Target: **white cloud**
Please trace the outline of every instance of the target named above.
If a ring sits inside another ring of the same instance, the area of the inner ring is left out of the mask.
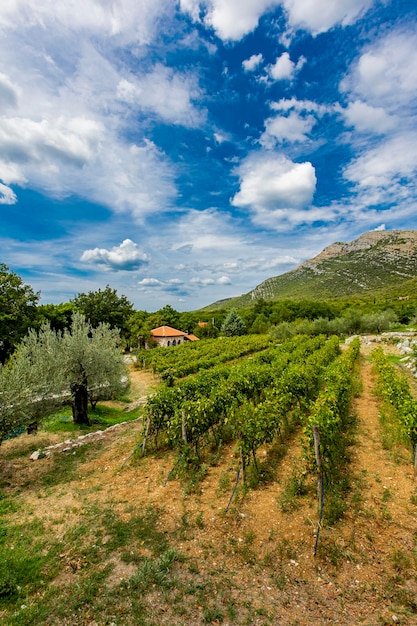
[[[277,81],[282,80],[291,80],[294,74],[295,70],[295,63],[291,60],[288,52],[284,52],[280,57],[278,57],[275,63],[269,67],[269,74],[273,80]]]
[[[227,285],[231,284],[231,281],[229,277],[225,275],[222,275],[224,276],[219,277],[216,282],[221,285]]]
[[[341,89],[350,93],[370,105],[376,107],[382,107],[389,112],[399,112],[402,107],[407,107],[414,100],[417,89],[417,35],[413,32],[394,31],[367,47],[356,62],[352,66],[348,75],[341,83]]]
[[[250,72],[255,70],[263,61],[263,57],[262,53],[258,53],[260,54],[255,54],[250,57],[250,58],[243,61],[242,64],[243,67],[246,72]]]
[[[196,285],[200,287],[206,287],[215,284],[215,282],[213,278],[207,278],[209,277],[204,278],[200,277],[192,277],[190,281],[191,284]]]
[[[81,257],[80,261],[96,264],[114,270],[136,270],[149,262],[149,258],[147,254],[141,251],[132,240],[126,238],[119,246],[115,246],[110,250],[99,248],[84,251]]]
[[[123,78],[117,86],[117,98],[144,111],[149,111],[157,115],[164,121],[191,127],[197,126],[202,122],[204,114],[193,106],[192,100],[200,99],[202,95],[194,76],[183,75],[161,65],[156,65],[151,72],[137,78],[130,75],[129,79]]]
[[[315,35],[327,31],[336,25],[340,24],[345,26],[353,23],[369,9],[375,0],[281,0],[287,12],[289,23],[293,28],[302,28],[310,32]]]
[[[11,205],[16,203],[17,199],[16,195],[13,190],[9,187],[1,183],[0,184],[0,204],[4,204]]]
[[[118,45],[131,43],[146,44],[152,40],[159,21],[162,15],[172,12],[173,8],[171,0],[115,0],[111,2],[101,2],[97,0],[73,0],[69,2],[55,2],[55,0],[9,0],[0,4],[0,26],[19,29],[23,25],[34,32],[38,29],[70,30],[75,32],[84,31],[98,37],[113,38]]]
[[[248,208],[252,212],[254,221],[266,227],[276,228],[281,219],[286,219],[287,213],[308,206],[312,201],[316,185],[315,169],[310,162],[295,163],[281,155],[269,152],[251,155],[236,169],[240,179],[240,189],[231,201],[233,206]]]
[[[207,0],[200,4],[207,5],[207,12],[205,18],[206,25],[213,27],[218,37],[225,41],[237,41],[255,29],[258,23],[259,18],[267,11],[280,4],[280,0]],[[195,11],[195,2],[193,5]]]
[[[403,193],[398,189],[397,185],[401,185],[402,180],[407,179],[412,183],[417,173],[417,132],[408,132],[397,135],[387,139],[376,146],[365,151],[345,169],[345,175],[348,180],[357,184],[359,188],[372,188],[384,190],[388,197],[398,192],[398,198],[404,199],[404,194],[409,193],[414,189],[415,185],[404,186]]]
[[[183,12],[189,14],[194,21],[199,22],[200,20],[200,0],[180,0],[180,7]]]
[[[4,111],[10,108],[15,108],[17,104],[18,100],[18,88],[14,85],[10,79],[6,74],[0,73],[0,112]]]
[[[350,102],[347,108],[343,110],[343,114],[348,124],[355,127],[358,132],[373,132],[379,134],[384,134],[394,129],[398,123],[398,119],[394,116],[387,114],[383,108],[379,107],[374,107],[360,101]]]
[[[180,250],[185,248],[187,253],[191,251],[199,254],[203,259],[205,254],[208,254],[210,258],[219,251],[223,254],[226,252],[233,255],[246,243],[241,234],[236,234],[236,226],[227,214],[213,209],[208,209],[203,211],[191,210],[176,224],[176,239],[175,250]]]
[[[0,160],[0,179],[6,184],[11,184],[24,185],[27,181],[21,170],[21,168],[18,164],[7,162],[3,160]]]
[[[224,41],[238,41],[255,29],[261,16],[279,5],[283,5],[287,13],[289,25],[293,29],[302,28],[314,34],[324,32],[339,24],[345,26],[353,23],[363,15],[375,0],[180,0],[180,7],[183,12],[189,14],[193,20],[197,22],[201,21],[201,12],[205,11],[205,24],[214,28],[217,35]]]
[[[31,119],[16,117],[3,118],[0,130],[0,150],[4,159],[9,158],[9,166],[13,168],[13,157],[17,153],[20,161],[26,161],[46,170],[58,170],[57,162],[72,164],[79,167],[92,160],[97,151],[97,147],[103,131],[102,125],[93,120],[82,118],[68,118],[61,116],[54,120],[49,121],[45,119],[38,122]]]
[[[145,278],[138,282],[138,285],[145,288],[154,287],[158,287],[162,286],[162,282],[155,278]]]
[[[287,112],[293,110],[300,112],[314,112],[319,118],[327,113],[334,113],[334,106],[322,105],[312,101],[306,100],[298,100],[293,97],[288,99],[284,98],[276,102],[272,102],[270,105],[271,110]]]
[[[276,143],[289,142],[304,142],[308,139],[308,135],[311,131],[317,120],[312,116],[303,117],[294,111],[287,116],[280,116],[269,118],[265,121],[265,130],[260,139],[260,143],[266,147],[273,147]]]
[[[200,96],[197,80],[192,74],[181,75],[160,65],[132,77],[120,61],[120,46],[129,45],[131,55],[144,56],[142,45],[152,42],[163,14],[165,21],[175,9],[172,0],[115,0],[111,4],[90,0],[56,4],[50,0],[40,3],[33,0],[18,0],[0,5],[0,76],[0,110],[2,114],[0,129],[0,181],[6,185],[26,186],[51,196],[61,198],[75,194],[84,199],[106,206],[113,211],[130,212],[138,223],[148,214],[170,209],[176,197],[175,172],[166,155],[144,136],[151,117],[189,126],[197,125],[204,117],[194,106],[194,99]],[[132,102],[120,101],[116,87],[125,84],[128,96],[130,82],[137,91]],[[128,140],[126,130],[135,119],[135,140]]]

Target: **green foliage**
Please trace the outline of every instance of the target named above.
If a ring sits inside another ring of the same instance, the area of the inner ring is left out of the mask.
[[[126,340],[130,337],[129,320],[133,312],[133,305],[124,295],[119,296],[116,290],[107,285],[104,290],[91,291],[87,293],[79,293],[71,302],[76,310],[82,314],[93,328],[97,327],[102,323],[108,324],[113,329],[119,329],[121,337]]]
[[[356,338],[350,345],[348,349],[339,356],[334,362],[330,363],[323,374],[323,385],[318,396],[311,405],[309,414],[304,426],[305,440],[305,453],[312,466],[316,468],[316,460],[314,454],[313,427],[317,427],[320,435],[320,449],[322,460],[322,469],[328,478],[337,473],[338,469],[343,461],[341,442],[345,430],[349,423],[350,407],[355,387],[353,371],[359,355],[360,347],[359,339]]]
[[[241,309],[251,306],[255,298],[264,301],[306,300],[313,301],[334,301],[334,299],[371,301],[375,298],[384,304],[384,308],[395,306],[403,309],[403,323],[407,323],[414,315],[409,309],[409,304],[414,303],[414,312],[417,304],[416,288],[417,259],[415,237],[406,237],[404,233],[391,231],[379,234],[381,238],[378,242],[372,239],[365,244],[354,246],[349,250],[349,244],[346,244],[347,251],[339,249],[333,256],[331,253],[315,259],[311,264],[302,264],[296,269],[268,279],[247,294],[211,305],[210,310],[223,309]],[[278,319],[276,324],[286,319]],[[303,314],[298,317],[308,317]]]
[[[101,399],[107,398],[116,393],[120,392],[126,382],[126,368],[119,346],[119,332],[102,323],[96,328],[92,328],[80,314],[74,314],[71,328],[64,331],[63,335],[54,331],[45,323],[38,332],[31,330],[19,346],[7,364],[0,372],[0,441],[16,428],[28,426],[32,422],[37,423],[56,408],[72,399],[73,406],[81,389],[84,395],[85,407],[84,423],[89,423],[87,412],[87,403],[89,398],[93,406]]]
[[[250,335],[242,337],[235,337],[207,340],[203,342],[188,342],[172,348],[160,348],[156,350],[143,350],[138,353],[138,367],[148,367],[163,377],[167,374],[172,377],[180,378],[193,373],[208,369],[225,362],[234,360],[246,355],[264,350],[272,344],[268,336]]]
[[[0,363],[4,363],[34,323],[36,316],[36,306],[39,298],[39,294],[35,294],[33,290],[29,285],[25,285],[20,276],[11,270],[4,264],[0,264]]]
[[[394,411],[401,431],[413,447],[417,444],[417,402],[413,397],[412,393],[406,378],[390,361],[388,355],[384,354],[383,350],[379,347],[372,352],[372,356],[378,375],[378,390],[384,401],[391,406]]]
[[[232,310],[226,317],[221,327],[221,332],[226,336],[240,336],[246,334],[246,326],[243,320],[240,316],[236,311],[237,310]]]
[[[50,324],[50,326],[53,330],[62,332],[71,326],[72,317],[74,312],[74,306],[71,302],[56,305],[52,304],[45,304],[37,306],[37,311],[38,325],[41,325],[46,322]]]
[[[339,354],[339,343],[336,337],[326,341],[323,336],[310,339],[298,336],[282,345],[269,349],[241,362],[227,364],[199,374],[169,387],[163,387],[147,402],[144,441],[151,435],[158,436],[162,431],[165,436],[164,441],[177,449],[184,459],[189,459],[193,445],[197,460],[200,449],[213,437],[219,445],[226,435],[237,441],[237,448],[244,470],[252,458],[256,466],[256,451],[260,446],[271,443],[275,437],[285,432],[289,418],[297,419],[298,411],[316,395],[320,385],[320,378],[323,368]]]

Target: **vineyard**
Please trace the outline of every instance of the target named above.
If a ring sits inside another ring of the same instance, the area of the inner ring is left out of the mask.
[[[415,624],[417,619],[417,497],[412,451],[416,442],[417,410],[411,383],[391,355],[394,347],[363,346],[357,338],[345,345],[337,338],[298,336],[278,345],[263,337],[223,339],[152,351],[139,358],[131,379],[153,381],[139,420],[126,424],[96,445],[43,459],[34,465],[27,452],[31,439],[4,442],[1,461],[3,495],[0,499],[0,547],[13,546],[13,552],[1,552],[0,624],[100,625],[133,626],[237,624],[306,626],[320,624]],[[19,590],[14,598],[11,575],[21,567]],[[42,561],[37,585],[31,549]]]
[[[248,359],[243,359],[210,369],[201,369],[198,374],[173,384],[164,385],[149,399],[146,407],[144,435],[140,448],[144,455],[148,440],[152,438],[154,447],[166,445],[177,450],[178,462],[201,463],[205,448],[218,449],[223,441],[234,442],[238,464],[236,484],[241,476],[246,484],[246,469],[251,462],[258,474],[257,451],[277,439],[282,443],[298,426],[303,429],[306,466],[316,472],[318,462],[322,471],[331,474],[338,463],[340,444],[347,423],[355,379],[353,375],[354,366],[359,354],[359,340],[354,341],[344,354],[340,354],[339,338],[297,336],[281,345],[267,348]],[[322,462],[312,460],[314,448],[313,430],[319,434]],[[172,365],[163,354],[153,365],[164,376],[163,364],[172,370]],[[207,354],[204,350],[200,355],[206,365]],[[236,352],[235,344],[228,344],[232,349]]]

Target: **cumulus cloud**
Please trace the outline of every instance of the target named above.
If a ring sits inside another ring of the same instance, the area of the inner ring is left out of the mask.
[[[316,185],[315,169],[310,162],[295,163],[283,156],[275,153],[266,152],[250,155],[237,169],[237,173],[240,179],[240,189],[232,200],[232,206],[251,209],[255,222],[262,215],[262,223],[268,227],[268,213],[270,216],[270,226],[274,228],[281,217],[289,211],[295,210],[309,205],[312,201]]]
[[[284,52],[280,57],[278,57],[275,63],[269,67],[269,74],[273,80],[277,81],[282,80],[291,80],[294,74],[295,70],[295,63],[291,60],[288,52]]]
[[[260,52],[259,54],[255,54],[250,57],[250,58],[243,61],[242,64],[243,67],[246,72],[250,72],[255,70],[263,61],[263,56]]]
[[[224,275],[220,277],[219,277],[216,282],[221,285],[227,285],[231,284],[231,281],[229,277],[225,275]]]
[[[213,28],[218,36],[224,41],[238,41],[257,27],[260,17],[281,4],[286,12],[290,28],[294,30],[300,28],[304,29],[315,35],[326,31],[339,24],[345,26],[353,23],[363,15],[375,0],[180,0],[180,7],[183,12],[189,14],[192,19],[197,22],[201,22],[203,11],[205,24]]]
[[[180,0],[180,7],[183,12],[189,14],[193,20],[197,22],[200,21],[200,0]]]
[[[348,124],[352,126],[359,132],[371,132],[379,134],[384,134],[394,129],[398,123],[398,119],[394,116],[389,114],[381,107],[373,107],[361,101],[356,101],[351,103],[343,110],[343,114]]]
[[[205,278],[199,277],[195,277],[191,278],[190,283],[194,285],[198,285],[200,287],[206,287],[215,284],[214,278],[210,278],[206,277]]]
[[[345,26],[353,23],[367,11],[372,5],[375,0],[282,0],[282,3],[286,9],[290,26],[294,28],[301,28],[309,31],[314,35],[324,32],[339,24]]]
[[[155,287],[160,287],[163,283],[159,280],[155,278],[145,278],[138,282],[139,286],[144,288]]]
[[[130,271],[138,269],[149,262],[149,258],[147,254],[141,251],[135,243],[131,239],[126,239],[118,246],[116,246],[109,250],[102,248],[97,248],[84,251],[81,257],[81,261],[95,264],[113,270],[125,270]]]
[[[273,147],[276,143],[289,142],[304,142],[308,139],[308,135],[311,131],[317,120],[311,115],[304,117],[292,110],[288,116],[280,116],[269,118],[265,121],[265,130],[260,139],[260,143],[266,147]]]
[[[219,37],[223,40],[239,40],[244,36],[256,28],[259,18],[269,9],[278,4],[278,0],[212,0],[205,20],[206,24],[212,26]]]

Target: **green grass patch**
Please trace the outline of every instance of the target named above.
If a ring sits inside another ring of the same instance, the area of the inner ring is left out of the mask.
[[[102,430],[119,423],[133,420],[140,416],[143,409],[141,408],[132,411],[126,412],[122,409],[117,407],[111,407],[101,404],[97,404],[95,410],[89,410],[89,417],[91,425],[84,425],[74,424],[72,417],[72,412],[70,407],[64,407],[57,412],[52,414],[45,419],[41,426],[41,430],[52,433],[57,433],[62,432],[77,435],[79,431],[86,432],[91,432],[97,430]]]

